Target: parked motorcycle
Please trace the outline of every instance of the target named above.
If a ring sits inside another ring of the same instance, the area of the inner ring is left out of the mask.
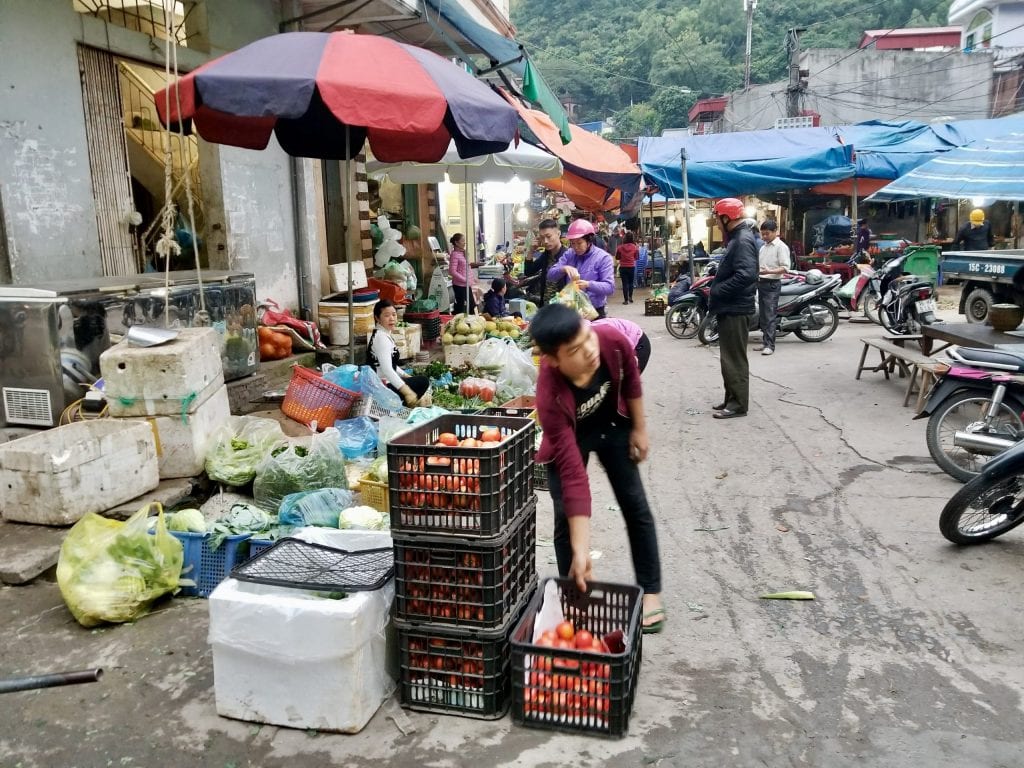
[[[954,478],[966,482],[975,477],[992,459],[1024,439],[1024,356],[1007,351],[967,348],[947,350],[954,364],[934,385],[922,410],[915,418],[929,417],[926,434],[928,449],[938,466]]]
[[[1024,522],[1024,442],[1020,442],[986,464],[979,474],[962,487],[945,505],[939,518],[939,527],[943,536],[954,543],[962,545],[978,544],[1000,536]]]
[[[807,342],[818,342],[826,340],[837,330],[839,322],[838,312],[832,297],[842,280],[840,275],[824,275],[818,270],[812,269],[805,273],[795,273],[799,279],[783,283],[780,292],[776,336],[780,337],[792,332],[800,339]],[[716,315],[708,313],[699,325],[697,335],[702,344],[710,345],[718,342],[718,323]],[[756,305],[754,313],[748,317],[748,332],[756,331],[760,325]]]
[[[849,298],[836,296],[842,310],[861,313],[875,323],[880,323],[877,308],[878,301],[881,297],[880,286],[882,274],[880,270],[874,270],[868,265],[862,265],[866,268],[861,270],[857,277],[853,294]]]
[[[666,329],[674,338],[687,339],[695,337],[701,322],[707,314],[708,298],[710,291],[710,285],[714,278],[716,267],[715,262],[710,262],[703,275],[695,280],[681,296],[675,297],[670,293],[669,306],[665,314]]]
[[[935,322],[936,302],[931,284],[914,275],[904,274],[903,267],[908,254],[902,254],[885,263],[879,271],[878,294],[881,298],[874,305],[879,321],[888,332],[900,335],[909,335],[918,333],[922,325],[929,325]],[[866,310],[865,315],[871,316]]]

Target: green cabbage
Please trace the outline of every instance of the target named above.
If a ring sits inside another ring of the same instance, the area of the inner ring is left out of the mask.
[[[205,533],[207,529],[206,521],[201,511],[197,509],[183,509],[170,514],[168,517],[168,530],[172,531],[202,533]]]
[[[389,518],[379,511],[369,506],[353,506],[340,512],[338,527],[344,529],[381,530],[387,527]]]

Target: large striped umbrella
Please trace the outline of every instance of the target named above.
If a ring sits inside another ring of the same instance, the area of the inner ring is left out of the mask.
[[[488,86],[454,64],[429,51],[381,37],[346,33],[291,32],[264,38],[209,62],[154,95],[160,118],[164,125],[182,123],[208,141],[255,149],[265,149],[273,132],[284,150],[294,156],[344,160],[360,152],[367,138],[376,158],[384,162],[439,161],[453,141],[461,158],[504,151],[517,135],[517,114],[514,108]]]
[[[865,199],[870,202],[890,202],[929,197],[944,198],[983,198],[1014,201],[1024,200],[1024,133],[1009,133],[995,138],[981,139],[939,155],[892,182]]]

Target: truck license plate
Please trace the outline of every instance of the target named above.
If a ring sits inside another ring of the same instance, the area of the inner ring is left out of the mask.
[[[932,299],[928,299],[924,300],[916,301],[916,307],[918,314],[923,314],[929,312],[935,313],[936,309],[936,302]]]

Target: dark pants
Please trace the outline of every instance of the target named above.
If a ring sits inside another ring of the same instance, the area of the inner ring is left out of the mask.
[[[409,386],[418,398],[423,396],[430,387],[430,381],[429,377],[420,375],[406,377],[404,380],[405,384]],[[397,391],[392,385],[387,384],[388,387],[397,393]]]
[[[749,366],[747,356],[747,343],[749,324],[748,317],[744,315],[718,315],[719,344],[721,369],[725,391],[724,401],[726,409],[745,413],[748,409],[749,391]]]
[[[651,355],[651,347],[650,340],[644,332],[635,347],[635,351],[639,368],[642,373],[646,367]]]
[[[634,265],[633,267],[619,266],[619,274],[621,279],[623,295],[625,301],[632,302],[633,297],[635,273],[636,269]]]
[[[777,312],[781,286],[781,280],[759,280],[757,284],[759,307],[759,326],[762,333],[763,345],[768,348],[774,349],[777,323]]]
[[[647,593],[656,594],[661,592],[661,572],[655,524],[644,490],[638,465],[629,457],[629,441],[630,427],[624,423],[608,425],[604,432],[578,437],[578,444],[586,467],[591,452],[595,452],[606,473],[626,524],[636,581]],[[572,553],[568,524],[562,500],[562,484],[554,461],[547,465],[549,487],[554,507],[554,546],[559,572],[562,577],[567,576],[572,560]]]
[[[607,312],[605,306],[598,307],[593,307],[597,313],[599,319],[603,319],[607,317]]]
[[[472,293],[472,289],[468,289],[468,303],[467,300],[467,288],[464,286],[453,286],[453,290],[455,297],[454,314],[467,313],[475,312],[476,306]]]

